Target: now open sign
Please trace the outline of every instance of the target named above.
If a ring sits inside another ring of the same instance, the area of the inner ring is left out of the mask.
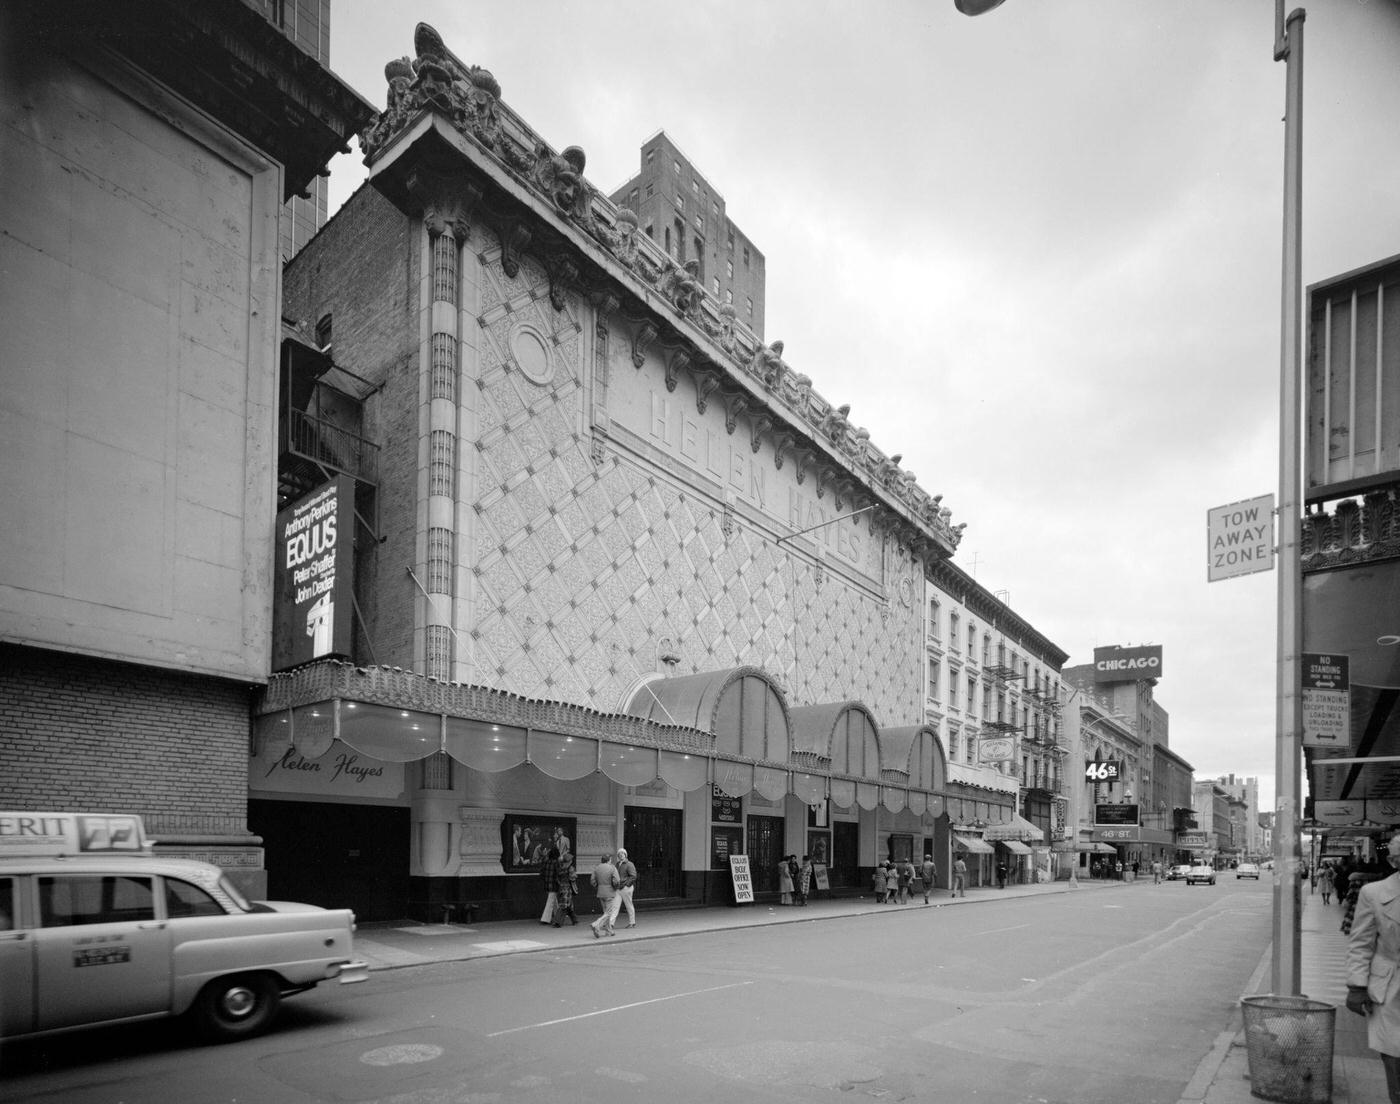
[[[1270,494],[1253,499],[1213,508],[1208,511],[1208,581],[1215,581],[1240,575],[1271,570],[1273,565],[1274,525],[1274,496]]]

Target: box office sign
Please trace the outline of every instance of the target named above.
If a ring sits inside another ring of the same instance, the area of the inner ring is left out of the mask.
[[[342,474],[303,497],[277,515],[272,670],[286,670],[326,655],[349,655],[351,650],[351,597],[353,581],[353,534],[354,480]]]

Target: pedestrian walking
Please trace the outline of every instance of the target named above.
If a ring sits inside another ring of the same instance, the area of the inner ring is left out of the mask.
[[[885,900],[886,884],[886,873],[885,866],[878,862],[875,866],[873,876],[873,888],[875,901],[882,904]]]
[[[1160,884],[1162,879],[1162,863],[1158,860],[1154,860],[1151,867],[1152,871],[1154,884]]]
[[[545,904],[539,923],[560,927],[557,919],[558,899],[557,885],[559,873],[559,852],[557,847],[551,846],[547,853],[541,869],[541,878],[547,894]]]
[[[886,886],[885,903],[894,903],[898,892],[898,873],[892,861],[886,860],[884,864],[885,870],[885,882]]]
[[[553,920],[555,928],[560,926],[560,918],[566,916],[570,919],[572,925],[577,925],[574,902],[577,892],[577,877],[572,853],[568,850],[567,842],[559,854],[555,887],[557,899]]]
[[[936,867],[931,854],[925,854],[920,872],[925,904],[930,903],[930,896],[936,876]]]
[[[1317,883],[1318,889],[1321,894],[1324,905],[1330,904],[1330,898],[1334,888],[1333,875],[1330,865],[1323,864],[1318,873]]]
[[[960,855],[953,864],[953,880],[952,893],[953,897],[965,897],[967,867],[964,859]]]
[[[620,878],[618,870],[611,860],[609,855],[605,854],[594,868],[590,877],[600,903],[602,914],[590,926],[594,939],[599,938],[604,927],[610,937],[615,935],[614,926],[621,900],[619,893]]]
[[[794,887],[792,871],[789,861],[790,856],[784,855],[780,861],[777,868],[780,897],[779,904],[785,906],[793,904],[793,897]]]
[[[1007,866],[1004,860],[999,859],[996,864],[996,876],[999,889],[1004,889],[1006,885],[1007,873]]]
[[[1348,943],[1347,960],[1347,1008],[1367,1018],[1369,1046],[1380,1053],[1391,1104],[1400,1104],[1400,874],[1393,873],[1382,879],[1362,886],[1359,891]],[[1391,866],[1400,868],[1400,835],[1389,840],[1387,858]]]
[[[628,852],[624,849],[618,849],[616,862],[619,876],[619,894],[621,901],[619,909],[615,910],[615,914],[620,913],[620,908],[625,907],[628,915],[627,928],[636,928],[636,917],[633,896],[637,881],[637,868],[628,858]]]
[[[915,869],[910,859],[905,859],[898,867],[898,894],[900,903],[907,903],[912,902],[913,892],[913,880],[915,876]]]
[[[803,907],[807,904],[813,871],[809,855],[803,855],[799,869],[797,888],[797,903]]]

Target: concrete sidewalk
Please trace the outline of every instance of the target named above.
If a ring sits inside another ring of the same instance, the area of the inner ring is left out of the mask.
[[[362,924],[355,937],[356,954],[377,970],[607,944],[778,924],[832,920],[893,911],[971,907],[984,902],[1071,892],[1130,892],[1152,883],[1139,879],[1136,883],[1094,880],[972,889],[966,897],[954,899],[941,889],[926,906],[919,895],[906,905],[881,905],[868,898],[813,899],[807,906],[746,905],[638,912],[637,928],[625,929],[625,911],[615,937],[595,941],[587,927],[597,913],[579,913],[579,924],[557,928],[531,920],[471,924]],[[1366,1044],[1365,1020],[1346,1010],[1344,969],[1346,938],[1340,933],[1341,908],[1322,905],[1320,896],[1304,892],[1301,956],[1302,991],[1310,997],[1336,1006],[1331,1104],[1381,1104],[1388,1099],[1381,1062]],[[1260,1099],[1252,1095],[1241,1010],[1237,1009],[1230,1025],[1196,1069],[1179,1104],[1249,1104]],[[1266,948],[1243,996],[1267,994],[1271,970],[1271,948]],[[591,907],[594,899],[585,896],[581,901]],[[1323,1104],[1323,1096],[1308,1103]]]

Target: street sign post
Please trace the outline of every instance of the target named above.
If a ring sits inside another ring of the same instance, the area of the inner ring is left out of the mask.
[[[1270,494],[1213,508],[1208,511],[1208,582],[1242,575],[1271,570],[1273,566],[1273,524],[1274,496]]]
[[[1306,747],[1350,747],[1350,707],[1349,656],[1303,652],[1301,675],[1302,743]]]

